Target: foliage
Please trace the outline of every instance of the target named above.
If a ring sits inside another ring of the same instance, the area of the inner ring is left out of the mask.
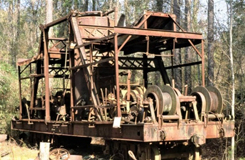
[[[18,85],[17,75],[15,70],[14,67],[9,64],[2,62],[0,62],[0,129],[1,127],[0,133],[9,133],[10,131],[10,124],[11,118],[15,115],[16,111],[16,105],[17,107],[19,102],[18,95]]]

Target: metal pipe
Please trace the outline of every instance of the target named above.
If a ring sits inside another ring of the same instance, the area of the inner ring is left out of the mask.
[[[49,64],[48,47],[48,29],[43,29],[43,33],[44,43],[44,68],[45,84],[45,121],[48,122],[50,121],[50,104],[49,99],[50,95],[49,88]]]
[[[164,120],[178,120],[179,118],[179,116],[177,115],[163,115],[162,118]]]
[[[20,66],[18,66],[18,73],[19,87],[19,100],[20,104],[19,102],[20,107],[19,110],[20,108],[19,114],[19,118],[21,121],[22,117],[22,104],[21,91],[21,77],[20,70]]]
[[[118,52],[118,34],[116,34],[114,40],[115,60],[115,67],[116,83],[116,90],[117,106],[117,116],[120,117],[121,117],[121,113],[120,102],[120,95],[118,94],[120,94],[119,90],[120,92],[119,83],[119,72],[118,57],[119,53]]]
[[[202,57],[201,55],[202,61],[202,86],[205,87],[205,62],[204,49],[204,40],[202,40]]]

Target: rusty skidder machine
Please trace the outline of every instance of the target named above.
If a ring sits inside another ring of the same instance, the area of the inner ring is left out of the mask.
[[[127,160],[134,155],[138,160],[153,159],[162,159],[185,158],[199,159],[201,154],[200,147],[209,139],[234,136],[234,121],[223,114],[222,96],[216,87],[205,87],[204,66],[204,42],[201,34],[185,32],[176,21],[176,15],[148,11],[135,23],[129,27],[124,27],[123,22],[125,17],[121,16],[117,22],[117,9],[106,12],[97,11],[89,12],[81,12],[73,11],[68,15],[45,25],[40,25],[41,33],[38,54],[30,59],[21,59],[17,62],[19,74],[20,109],[19,119],[12,120],[12,129],[50,135],[61,135],[63,139],[71,137],[87,138],[96,137],[102,137],[106,140],[105,153],[119,153]],[[175,86],[173,79],[173,69],[200,64],[202,85],[194,88],[188,96],[186,89],[182,94]],[[185,64],[174,65],[175,48],[192,47],[198,56],[200,61],[192,62]],[[149,73],[159,72],[164,86],[150,85]],[[62,24],[66,37],[52,37],[49,33],[51,28],[59,27]],[[137,83],[131,81],[131,75],[135,74],[134,69],[141,78]],[[25,87],[23,81],[28,81],[30,85]],[[114,20],[108,17],[114,13]]]

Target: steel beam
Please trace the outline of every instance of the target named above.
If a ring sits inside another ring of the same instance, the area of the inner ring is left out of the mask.
[[[43,35],[44,51],[44,69],[45,85],[45,121],[48,122],[49,122],[51,118],[50,117],[50,99],[49,82],[49,63],[48,46],[48,29],[44,29],[43,27],[42,33],[43,31]]]
[[[115,33],[122,34],[131,35],[148,36],[153,36],[160,37],[173,38],[190,39],[194,39],[201,40],[203,39],[202,34],[197,33],[179,32],[167,31],[156,29],[141,29],[129,28],[115,27],[114,30]]]

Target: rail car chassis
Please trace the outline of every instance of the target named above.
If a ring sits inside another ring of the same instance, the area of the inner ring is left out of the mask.
[[[234,136],[234,120],[228,115],[223,114],[222,96],[217,88],[211,86],[205,87],[205,68],[204,41],[201,34],[186,32],[176,21],[176,15],[147,11],[136,23],[129,27],[123,26],[124,16],[117,18],[117,8],[107,12],[96,11],[90,12],[81,12],[73,11],[66,16],[45,25],[40,25],[41,33],[38,54],[30,59],[22,59],[18,60],[20,112],[18,119],[12,119],[12,129],[17,130],[50,135],[73,137],[103,137],[106,141],[106,153],[123,151],[125,160],[134,154],[139,159],[161,159],[184,158],[201,159],[200,147],[209,139],[228,137]],[[201,79],[202,85],[195,88],[189,94],[186,87],[182,94],[175,86],[173,69],[201,64]],[[179,64],[174,64],[174,57],[176,49],[191,46],[201,61]],[[149,84],[149,74],[153,72],[160,73],[164,85],[160,86]],[[66,38],[50,35],[50,29],[63,24],[67,33]],[[131,77],[135,70],[139,70],[142,77],[141,82],[131,83]],[[52,79],[60,79],[62,87],[56,91],[51,84]],[[25,86],[23,81],[29,81],[29,87]],[[114,12],[114,20],[109,18]],[[172,76],[171,81],[168,74]],[[167,58],[171,60],[165,62]]]

